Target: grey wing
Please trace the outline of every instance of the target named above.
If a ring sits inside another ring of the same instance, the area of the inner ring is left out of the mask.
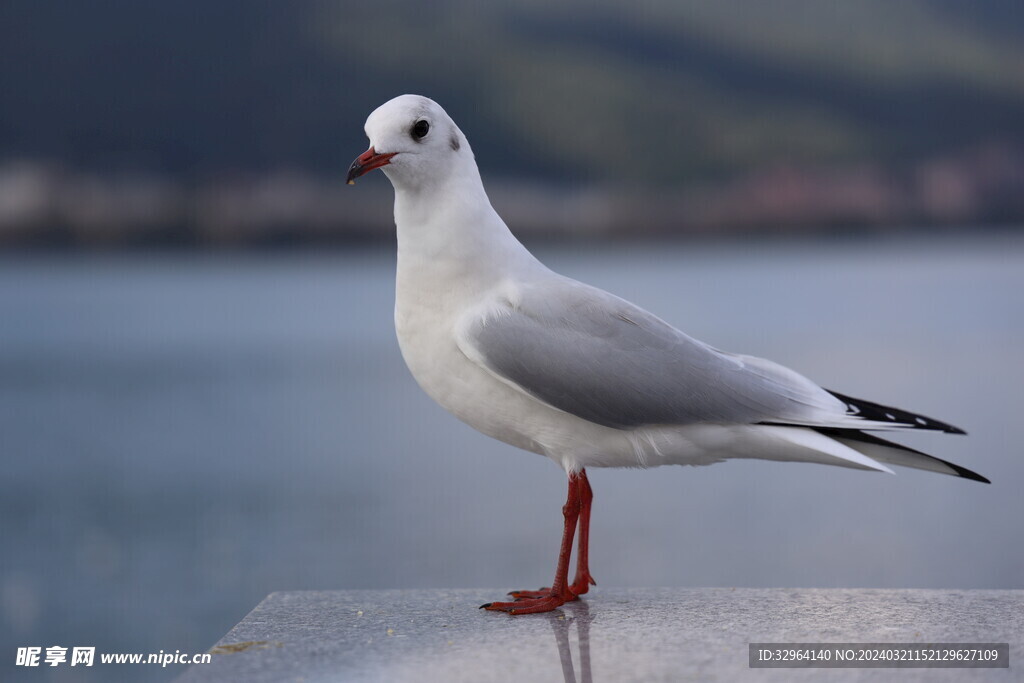
[[[765,422],[843,427],[864,426],[863,421],[848,417],[845,404],[814,383],[789,369],[759,358],[723,353],[686,335],[646,311],[606,292],[566,279],[559,279],[556,286],[518,292],[517,300],[501,297],[462,319],[457,339],[464,353],[501,379],[543,402],[584,419],[613,428],[628,429],[644,425],[701,423],[746,424]]]

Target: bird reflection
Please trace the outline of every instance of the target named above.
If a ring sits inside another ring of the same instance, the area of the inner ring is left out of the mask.
[[[589,632],[591,617],[587,603],[581,599],[566,605],[554,612],[549,613],[549,622],[552,626],[559,655],[564,681],[568,683],[592,683]],[[569,635],[571,624],[576,624],[576,629],[578,641],[580,678],[576,678]]]

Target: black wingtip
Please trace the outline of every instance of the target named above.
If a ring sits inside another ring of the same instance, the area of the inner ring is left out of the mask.
[[[968,469],[942,459],[942,462],[954,470],[957,475],[962,478],[987,484],[991,484],[991,481],[985,477]]]
[[[953,425],[922,415],[889,406],[854,398],[826,389],[832,395],[847,405],[847,413],[863,419],[881,423],[889,422],[900,428],[909,428],[955,434],[966,435],[965,431]]]
[[[815,427],[814,430],[833,438],[846,439],[900,450],[918,455],[941,463],[952,470],[954,475],[970,480],[990,484],[990,480],[979,474],[949,461],[930,455],[896,442],[886,440],[864,431],[832,428]]]

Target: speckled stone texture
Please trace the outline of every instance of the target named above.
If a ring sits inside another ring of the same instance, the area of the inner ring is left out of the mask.
[[[191,667],[177,680],[182,683],[217,681],[279,682],[364,681],[788,681],[823,680],[854,681],[1024,681],[1024,590],[713,589],[601,589],[552,613],[520,616],[477,610],[478,605],[501,597],[501,590],[396,590],[279,592],[271,594],[213,648],[213,663]],[[1010,642],[1010,669],[748,669],[749,642]]]

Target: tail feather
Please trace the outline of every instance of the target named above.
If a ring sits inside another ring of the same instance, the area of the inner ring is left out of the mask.
[[[787,427],[765,426],[770,431],[763,434],[766,438],[770,432],[773,440],[764,439],[760,445],[764,448],[754,458],[811,462],[861,469],[880,471],[895,474],[890,468],[858,450],[840,442],[827,434],[823,434],[809,428],[786,426]]]

